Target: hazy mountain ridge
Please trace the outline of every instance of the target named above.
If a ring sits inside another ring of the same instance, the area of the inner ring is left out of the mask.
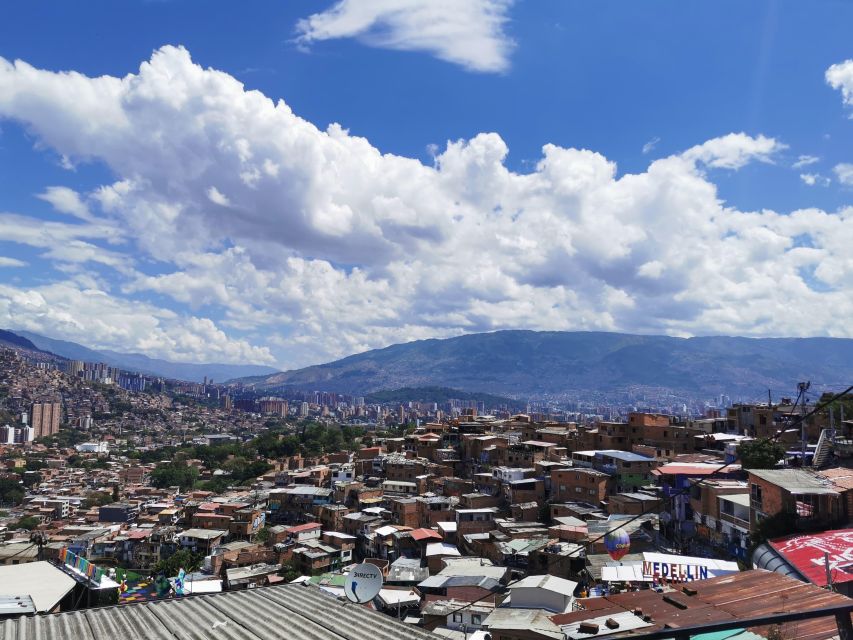
[[[240,380],[261,390],[282,387],[343,392],[364,395],[378,391],[408,387],[442,386],[467,391],[519,397],[574,392],[605,392],[637,387],[664,388],[689,395],[743,394],[747,395],[766,394],[768,387],[778,393],[794,394],[796,380],[811,380],[817,385],[839,385],[853,378],[853,340],[829,338],[764,338],[716,337],[682,338],[597,332],[503,331],[444,339],[421,340],[356,354],[331,363],[273,374],[266,377]]]
[[[72,342],[54,339],[27,331],[6,332],[29,342],[37,349],[50,352],[68,359],[104,363],[123,370],[172,379],[198,382],[202,382],[205,376],[210,380],[220,382],[235,377],[265,375],[275,371],[274,368],[257,365],[204,364],[175,362],[153,358],[140,354],[130,354],[107,350],[95,350]]]
[[[366,402],[370,404],[400,403],[411,401],[428,403],[432,402],[440,404],[452,399],[466,401],[482,401],[491,407],[505,405],[520,410],[524,408],[523,403],[511,398],[496,396],[484,393],[470,392],[444,387],[431,386],[414,388],[410,387],[373,392],[364,397]]]
[[[38,347],[25,337],[16,334],[12,332],[0,329],[0,346],[5,345],[10,347],[35,351],[41,351]]]

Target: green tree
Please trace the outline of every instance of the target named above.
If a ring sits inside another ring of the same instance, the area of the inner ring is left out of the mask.
[[[263,526],[258,532],[255,537],[256,541],[261,543],[266,544],[269,539],[271,534],[269,529],[267,526]]]
[[[225,491],[233,484],[235,484],[233,480],[230,476],[217,476],[209,480],[200,483],[199,488],[203,490],[212,492],[217,494]]]
[[[25,487],[29,489],[39,484],[43,481],[43,477],[39,472],[26,472],[22,477],[22,481]]]
[[[102,491],[92,491],[87,493],[85,498],[82,503],[83,508],[88,510],[94,506],[100,506],[108,504],[114,501],[110,493]]]
[[[16,505],[21,503],[26,492],[23,486],[18,481],[10,479],[2,478],[0,481],[0,504],[9,504]]]
[[[166,558],[162,558],[154,567],[154,573],[158,573],[162,571],[167,577],[173,577],[177,575],[182,567],[188,573],[198,570],[203,562],[204,556],[200,554],[195,554],[188,550],[184,549],[177,552]]]
[[[279,433],[273,432],[268,432],[256,438],[248,445],[248,448],[255,451],[260,457],[267,458],[278,458],[286,456],[291,456],[298,452],[300,447],[300,442],[298,437],[292,435],[281,437]]]
[[[174,486],[179,486],[182,491],[192,488],[195,484],[198,478],[199,473],[197,468],[188,465],[185,460],[181,458],[177,458],[172,462],[161,464],[151,472],[151,485],[158,488],[164,488]]]
[[[766,541],[786,536],[796,532],[796,515],[790,511],[782,511],[774,515],[759,519],[751,536],[752,549]]]
[[[33,530],[40,524],[40,520],[32,516],[25,516],[18,521],[14,526],[16,528],[20,528],[28,530]]]
[[[783,444],[767,438],[762,438],[740,444],[737,448],[737,453],[744,469],[769,469],[775,467],[785,454],[786,449]]]
[[[295,569],[292,565],[288,564],[284,564],[277,574],[283,578],[285,582],[291,582],[297,578],[301,576],[301,573]]]
[[[26,470],[31,471],[36,471],[42,469],[46,467],[44,460],[36,458],[28,458],[26,461]]]

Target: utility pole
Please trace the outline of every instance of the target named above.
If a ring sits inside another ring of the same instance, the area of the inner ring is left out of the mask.
[[[802,464],[804,467],[807,448],[807,437],[806,420],[802,418],[806,413],[806,393],[810,387],[810,381],[807,381],[798,383],[798,389],[801,400],[800,399],[801,407],[801,442]]]

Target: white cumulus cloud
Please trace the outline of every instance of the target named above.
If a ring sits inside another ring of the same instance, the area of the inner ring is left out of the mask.
[[[853,106],[853,58],[840,63],[834,64],[827,69],[825,76],[827,83],[833,88],[841,91],[843,102],[849,106]],[[853,112],[850,117],[853,118]]]
[[[37,197],[51,204],[54,209],[62,213],[69,214],[84,220],[91,220],[92,216],[87,206],[83,201],[79,193],[69,188],[61,186],[52,186],[47,188],[44,192],[37,194]]]
[[[230,338],[209,319],[182,315],[150,305],[117,298],[103,290],[70,281],[62,281],[39,287],[24,289],[0,284],[0,326],[23,329],[80,342],[92,347],[144,353],[157,357],[180,361],[240,363],[267,363],[275,361],[267,347],[253,347],[247,341]]]
[[[803,183],[809,186],[827,186],[831,183],[830,179],[820,174],[814,173],[801,173],[799,177]]]
[[[838,163],[833,169],[839,182],[843,185],[848,186],[853,186],[853,163]]]
[[[797,169],[812,165],[820,161],[820,157],[809,155],[799,155],[797,161],[792,164],[791,167]]]
[[[390,49],[427,52],[441,59],[477,72],[503,72],[509,67],[509,56],[515,45],[505,32],[511,0],[339,0],[330,8],[299,21],[297,28],[299,34],[298,41],[305,46],[318,41],[342,38],[355,38],[371,46]]]
[[[700,162],[712,168],[737,169],[741,168],[751,161],[771,162],[774,155],[788,146],[775,139],[761,135],[754,137],[742,133],[732,133],[707,141],[688,150],[683,154],[686,159]]]
[[[773,137],[733,132],[652,162],[642,172],[620,175],[615,162],[594,151],[547,144],[529,172],[514,172],[504,164],[510,149],[497,133],[484,133],[437,147],[431,164],[381,151],[335,124],[321,129],[227,74],[197,65],[183,48],[162,47],[136,73],[117,78],[51,72],[0,59],[0,116],[22,122],[42,144],[75,162],[98,159],[117,176],[112,184],[90,186],[86,200],[107,222],[67,225],[52,231],[93,245],[122,230],[112,250],[129,254],[147,266],[122,272],[115,291],[84,297],[133,315],[137,299],[169,300],[184,313],[169,315],[151,302],[141,306],[144,322],[111,332],[112,312],[91,330],[104,342],[129,344],[148,353],[197,353],[216,341],[227,357],[266,362],[270,353],[282,367],[299,366],[395,342],[506,328],[615,330],[677,334],[814,335],[850,336],[853,305],[853,207],[829,213],[820,209],[743,211],[720,200],[710,169],[737,170],[750,162],[773,162],[785,145]],[[55,334],[74,339],[82,329],[50,320]],[[32,233],[18,229],[15,242],[36,246]],[[69,304],[60,307],[83,327],[86,319]],[[22,215],[6,222],[26,227]],[[34,306],[36,317],[51,304]]]

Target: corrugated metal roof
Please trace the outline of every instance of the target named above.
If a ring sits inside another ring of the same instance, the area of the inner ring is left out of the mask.
[[[828,560],[834,584],[853,581],[853,561],[850,556],[850,551],[853,547],[853,529],[843,529],[810,534],[798,535],[770,541],[769,545],[781,556],[811,582],[819,586],[826,586],[827,582],[824,554],[828,554]]]
[[[648,590],[615,594],[603,597],[579,600],[586,611],[551,617],[561,625],[587,618],[600,617],[606,613],[611,615],[613,605],[627,611],[641,610],[643,616],[652,616],[650,621],[657,630],[666,626],[683,626],[730,620],[736,620],[787,612],[800,612],[849,603],[848,598],[776,573],[759,569],[690,583],[688,591],[673,591],[663,594]],[[827,640],[836,636],[837,630],[833,616],[815,619],[781,624],[782,637],[800,640]],[[750,630],[765,636],[766,628],[755,628]]]
[[[819,478],[814,474],[801,469],[778,469],[756,470],[750,469],[749,474],[776,485],[792,493],[799,494],[837,494],[838,492],[829,487],[829,482],[824,479]]]
[[[0,622],[0,640],[116,640],[122,638],[146,640],[208,640],[213,637],[224,640],[377,640],[398,640],[402,637],[418,640],[432,640],[437,637],[360,606],[342,602],[313,587],[298,585],[284,585],[242,591],[41,616],[16,618]]]

